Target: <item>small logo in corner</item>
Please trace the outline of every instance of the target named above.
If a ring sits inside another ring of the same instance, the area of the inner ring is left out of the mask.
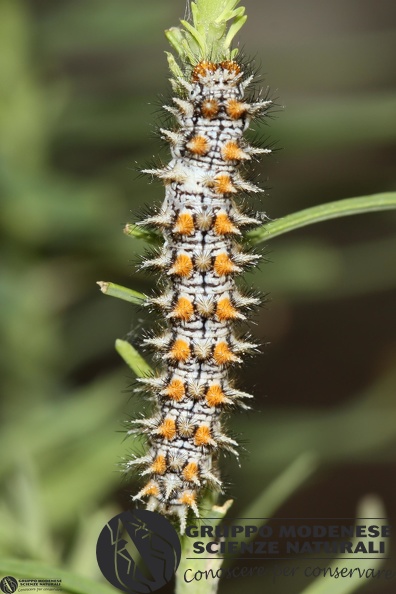
[[[0,587],[1,591],[7,594],[13,594],[18,588],[18,583],[17,579],[12,576],[6,576],[0,580]]]
[[[176,531],[170,522],[159,513],[138,509],[121,513],[111,519],[105,526],[99,535],[96,552],[99,568],[106,579],[115,587],[125,592],[135,592],[140,593],[153,592],[161,588],[171,580],[179,564],[181,556],[181,547],[179,538]]]

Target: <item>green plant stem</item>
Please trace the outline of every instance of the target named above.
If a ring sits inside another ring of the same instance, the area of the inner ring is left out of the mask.
[[[213,579],[188,582],[185,578],[190,579],[193,574],[198,571],[206,571],[211,570],[215,574],[220,569],[223,562],[221,555],[214,554],[211,558],[205,561],[204,566],[201,561],[190,560],[196,555],[193,548],[195,540],[184,535],[181,542],[182,546],[181,561],[176,573],[176,583],[175,594],[216,594],[219,583],[219,579]],[[208,492],[202,502],[202,510],[204,510],[197,525],[210,525],[213,529],[223,520],[232,504],[234,500],[228,500],[221,506],[217,506],[214,502],[217,498],[217,494]],[[210,537],[203,537],[202,540],[206,543],[213,539]]]
[[[268,241],[280,235],[287,233],[296,229],[327,220],[364,213],[396,209],[396,192],[389,192],[369,196],[350,198],[332,202],[312,207],[286,216],[271,222],[247,234],[246,238],[251,245],[257,245],[265,241]]]

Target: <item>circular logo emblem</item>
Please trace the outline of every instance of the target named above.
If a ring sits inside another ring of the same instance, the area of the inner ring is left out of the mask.
[[[134,510],[118,514],[108,522],[99,535],[96,552],[99,568],[106,579],[115,587],[126,592],[146,593],[158,590],[171,580],[179,564],[181,555],[181,547],[179,538],[176,531],[168,520],[158,513],[145,510]]]
[[[1,591],[5,593],[10,594],[15,593],[18,588],[18,583],[17,579],[11,576],[7,576],[0,580],[0,587]]]

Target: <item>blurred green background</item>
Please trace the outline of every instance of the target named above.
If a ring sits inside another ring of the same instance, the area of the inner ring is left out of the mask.
[[[146,205],[162,201],[163,188],[137,174],[154,155],[169,158],[156,137],[161,104],[170,98],[163,29],[176,24],[186,8],[183,0],[111,0],[0,0],[0,175],[2,252],[0,294],[1,363],[0,556],[37,559],[100,580],[94,552],[98,533],[109,518],[128,505],[129,495],[137,489],[120,475],[116,466],[133,446],[121,433],[123,421],[145,405],[130,395],[133,377],[113,349],[115,338],[129,338],[136,347],[149,321],[145,311],[101,294],[94,282],[105,279],[147,293],[155,286],[155,278],[136,272],[135,264],[146,245],[121,233],[125,223],[135,221]],[[310,451],[319,457],[319,470],[275,513],[279,516],[353,517],[361,495],[374,492],[381,496],[392,522],[396,516],[396,315],[396,214],[392,211],[330,221],[275,239],[265,248],[268,261],[246,280],[270,295],[270,302],[256,316],[251,330],[264,346],[264,354],[247,362],[239,384],[256,395],[253,414],[234,414],[231,423],[247,449],[240,469],[233,460],[223,460],[223,472],[230,484],[228,496],[235,497],[235,516],[300,454]],[[255,125],[255,134],[283,149],[264,159],[255,173],[271,191],[256,204],[272,218],[328,201],[396,189],[395,171],[396,149],[396,4],[388,0],[336,0],[326,3],[309,0],[245,0],[248,20],[240,36],[242,50],[253,59],[280,106],[270,126]],[[301,592],[298,580],[267,585],[272,594]],[[391,594],[395,587],[378,582],[364,591]],[[252,593],[264,590],[266,581],[249,579]],[[223,592],[238,592],[242,582],[224,585]]]

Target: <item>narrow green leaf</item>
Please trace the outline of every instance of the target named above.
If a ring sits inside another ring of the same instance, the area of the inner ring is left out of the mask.
[[[271,222],[262,227],[247,234],[247,239],[251,245],[257,245],[263,242],[268,241],[278,236],[302,227],[328,220],[346,216],[395,209],[396,207],[396,192],[389,192],[369,196],[350,198],[332,202],[309,208],[286,216],[280,219]]]
[[[151,374],[153,370],[149,365],[143,358],[134,348],[129,342],[117,338],[115,345],[117,351],[127,364],[135,373],[139,377],[146,376]]]
[[[245,15],[240,15],[242,16],[238,16],[230,27],[230,28],[224,42],[225,49],[229,47],[232,41],[232,40],[243,26],[247,20],[247,16]]]
[[[150,231],[129,223],[124,226],[124,233],[128,236],[133,237],[137,239],[142,239],[149,243],[158,244],[162,242],[163,240],[162,236],[154,231]],[[169,52],[165,52],[170,63],[175,65],[176,69],[178,67],[173,56]],[[179,69],[180,74],[176,76],[182,76],[181,70]]]
[[[53,567],[34,561],[29,561],[4,558],[0,560],[0,575],[12,575],[18,578],[27,578],[60,579],[62,582],[62,590],[68,592],[79,594],[114,594],[114,589],[106,585],[66,570]]]
[[[169,68],[172,73],[176,78],[177,79],[181,77],[183,77],[183,73],[176,61],[173,55],[169,52],[165,51],[167,58]],[[168,36],[167,31],[165,33],[169,40],[172,38]],[[131,235],[135,235],[132,232]],[[174,45],[173,42],[172,45]],[[138,236],[141,237],[141,235]]]
[[[205,40],[198,30],[194,28],[191,24],[184,20],[181,20],[181,23],[190,34],[195,41],[198,46],[202,48],[206,47],[205,46]]]
[[[139,305],[142,305],[146,299],[144,295],[140,293],[130,289],[110,282],[98,281],[97,283],[100,287],[100,289],[104,294],[125,300],[126,301]]]
[[[192,37],[187,43],[185,31],[176,27],[172,27],[169,29],[165,30],[165,35],[171,45],[177,52],[181,62],[183,65],[187,62],[194,62],[194,54],[191,48],[196,45]],[[177,78],[180,74],[181,70],[176,62],[171,62],[168,57],[168,62],[172,74]]]

